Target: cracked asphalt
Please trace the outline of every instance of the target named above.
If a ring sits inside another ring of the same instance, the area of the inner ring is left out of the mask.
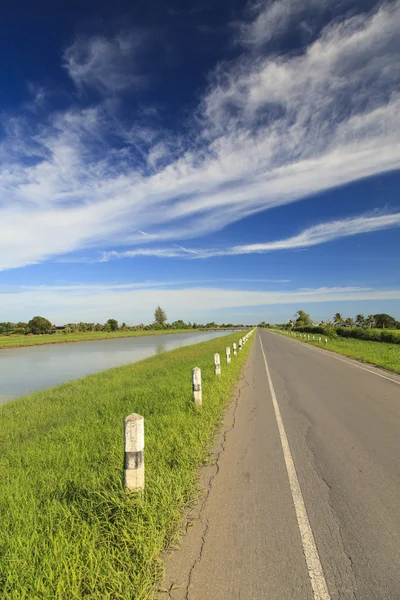
[[[243,372],[214,448],[212,463],[200,471],[205,495],[187,517],[180,547],[170,551],[165,561],[166,573],[154,598],[180,600],[255,600],[315,600],[308,574],[260,344],[261,338],[311,526],[329,591],[331,600],[400,600],[400,384],[400,376],[387,374],[395,382],[376,376],[380,369],[360,370],[356,361],[343,362],[293,339],[263,331],[257,333],[249,360]]]

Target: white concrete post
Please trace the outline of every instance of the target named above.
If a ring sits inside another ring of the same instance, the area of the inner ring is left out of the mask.
[[[313,334],[312,338],[313,342],[315,340],[315,336]]]
[[[215,375],[221,375],[221,371],[220,356],[217,352],[216,354],[215,352],[214,357]]]
[[[242,339],[239,339],[239,350],[242,350],[242,346],[243,344]]]
[[[307,339],[310,340],[310,335],[309,336],[308,334]]]
[[[128,490],[139,491],[144,489],[144,476],[145,472],[144,463],[144,417],[134,413],[126,417],[124,422],[125,428],[125,446],[124,469],[124,485]]]
[[[192,370],[192,390],[193,394],[192,398],[194,403],[198,406],[202,406],[202,391],[201,372],[200,368],[197,367]]]
[[[233,343],[233,355],[236,356],[237,354],[237,348],[236,343]]]
[[[231,359],[230,348],[229,346],[227,347],[226,348],[226,360],[227,364],[230,364],[231,363]]]
[[[328,339],[326,337],[325,339],[325,345],[329,344],[328,343]]]
[[[319,337],[318,342],[321,343],[322,339],[321,341],[321,337]]]

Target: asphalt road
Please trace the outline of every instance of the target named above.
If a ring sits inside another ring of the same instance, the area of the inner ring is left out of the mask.
[[[216,445],[213,465],[202,471],[206,495],[189,517],[187,531],[178,550],[174,550],[166,559],[166,575],[156,598],[169,597],[175,600],[328,600],[400,600],[400,377],[314,348],[295,340],[264,331],[258,332],[234,402],[226,415],[222,434]]]

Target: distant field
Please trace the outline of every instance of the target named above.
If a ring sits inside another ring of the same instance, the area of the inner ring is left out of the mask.
[[[172,330],[174,329],[162,330],[126,331],[109,332],[109,333],[99,331],[71,334],[56,333],[49,335],[12,335],[8,336],[0,335],[0,348],[13,347],[17,347],[48,344],[76,342],[127,337],[133,337],[153,335],[158,335],[201,331],[192,329]]]
[[[215,377],[213,354],[218,351],[224,360],[226,346],[238,341],[242,334],[238,333],[162,354],[134,364],[113,369],[0,405],[0,600],[147,600],[162,573],[161,554],[177,536],[183,511],[196,496],[198,488],[197,468],[208,459],[209,445],[250,351],[253,336],[229,366],[222,359],[222,375]],[[146,489],[143,496],[126,493],[122,484],[124,439],[123,419],[133,411],[145,416],[145,447]],[[194,406],[191,397],[191,369],[197,365],[202,369],[203,407]]]
[[[400,344],[394,344],[379,342],[359,340],[348,338],[334,337],[336,338],[328,338],[328,345],[318,343],[306,340],[303,338],[295,338],[307,343],[357,359],[363,362],[370,363],[386,369],[400,373]],[[400,335],[398,330],[385,330],[394,332]],[[315,334],[316,341],[321,334]],[[321,335],[323,340],[326,336]],[[311,339],[313,334],[310,334]]]

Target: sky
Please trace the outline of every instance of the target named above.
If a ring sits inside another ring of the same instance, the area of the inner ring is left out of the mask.
[[[287,321],[301,308],[316,321],[329,319],[338,311],[347,316],[385,312],[400,318],[400,1],[344,0],[185,0],[118,0],[3,1],[0,26],[0,321],[26,321],[39,314],[58,324],[77,321],[104,322],[110,317],[131,324],[152,322],[155,306],[162,305],[170,320],[254,323]]]

